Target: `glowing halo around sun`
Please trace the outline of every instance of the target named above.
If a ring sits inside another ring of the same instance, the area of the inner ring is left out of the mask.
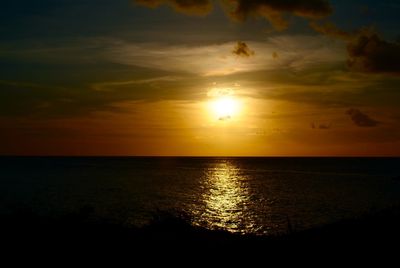
[[[211,110],[215,118],[221,121],[226,121],[234,119],[239,114],[240,110],[240,103],[235,97],[231,96],[222,96],[212,101],[211,106]]]
[[[233,89],[229,87],[214,87],[206,93],[209,98],[205,103],[206,104],[205,108],[211,122],[225,122],[230,124],[230,122],[236,122],[240,121],[240,117],[242,112],[243,100],[236,95],[238,89]]]

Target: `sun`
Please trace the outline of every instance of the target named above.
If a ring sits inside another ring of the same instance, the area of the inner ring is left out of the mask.
[[[212,105],[212,109],[214,114],[218,119],[219,120],[229,120],[233,118],[238,114],[240,107],[238,100],[231,96],[224,96],[226,97],[221,97],[213,101]]]

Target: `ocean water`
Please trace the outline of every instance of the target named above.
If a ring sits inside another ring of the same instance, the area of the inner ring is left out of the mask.
[[[272,234],[287,231],[288,219],[293,227],[299,230],[334,222],[346,218],[352,218],[400,203],[400,181],[394,179],[400,175],[400,158],[186,158],[175,158],[169,157],[151,158],[129,157],[124,158],[82,157],[1,157],[0,162],[0,213],[9,213],[22,208],[28,209],[40,215],[56,217],[77,211],[85,206],[93,208],[93,218],[104,219],[124,225],[141,226],[146,225],[159,211],[188,215],[192,224],[212,229],[222,229],[237,233]]]

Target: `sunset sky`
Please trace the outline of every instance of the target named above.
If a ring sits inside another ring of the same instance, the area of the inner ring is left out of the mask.
[[[400,156],[400,2],[384,0],[329,0],[219,0],[4,0],[0,12],[0,155],[132,155],[167,156]]]

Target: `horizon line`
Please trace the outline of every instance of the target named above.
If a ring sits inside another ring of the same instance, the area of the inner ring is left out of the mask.
[[[400,155],[264,155],[266,156],[260,155],[49,155],[11,155],[0,155],[1,158],[14,157],[28,157],[26,158],[33,157],[41,158],[39,157],[48,158],[400,158]]]

